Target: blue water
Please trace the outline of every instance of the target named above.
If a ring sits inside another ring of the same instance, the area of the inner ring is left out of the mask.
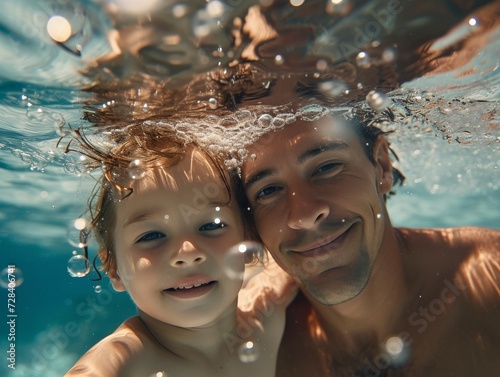
[[[8,289],[0,288],[1,325],[0,336],[0,376],[54,377],[63,375],[87,349],[113,330],[136,311],[126,293],[114,293],[107,279],[91,281],[98,276],[93,272],[82,278],[71,277],[66,268],[74,248],[68,240],[69,224],[85,210],[86,201],[93,184],[92,178],[75,170],[75,157],[66,158],[56,146],[59,126],[65,122],[81,125],[82,101],[89,96],[78,89],[86,81],[76,72],[86,63],[49,42],[42,33],[30,33],[31,28],[41,31],[47,9],[65,6],[66,1],[24,1],[5,1],[2,5],[5,14],[0,17],[0,155],[0,271],[12,264],[18,269],[14,275],[21,284],[15,288],[14,317],[8,317]],[[497,112],[500,95],[500,30],[496,29],[468,63],[450,72],[434,75],[411,81],[391,95],[395,97],[424,92],[435,106],[413,105],[435,121],[426,123],[419,121],[397,128],[390,139],[401,160],[399,165],[407,177],[406,183],[389,202],[389,209],[394,225],[409,227],[442,227],[474,225],[500,229],[500,118]],[[92,12],[92,37],[86,43],[86,62],[110,49],[103,36],[108,24],[105,17],[97,11]],[[8,16],[28,21],[17,35]],[[10,342],[15,345],[15,370],[10,368],[6,357],[11,349]],[[14,341],[8,339],[10,328],[6,322],[15,317]],[[91,254],[95,253],[95,245],[91,244]],[[470,104],[468,100],[482,101]],[[2,281],[7,278],[2,271]],[[490,114],[486,122],[484,114]]]

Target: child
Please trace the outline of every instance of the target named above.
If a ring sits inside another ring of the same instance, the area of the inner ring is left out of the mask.
[[[285,309],[295,294],[295,288],[288,277],[274,263],[252,278],[240,295],[240,308],[238,308],[238,293],[242,287],[245,264],[255,256],[243,254],[248,245],[244,240],[250,229],[241,210],[242,196],[238,187],[238,180],[226,170],[220,158],[211,156],[193,143],[182,139],[166,127],[133,125],[121,132],[110,132],[121,145],[109,153],[96,149],[84,136],[79,140],[84,152],[94,162],[104,165],[104,172],[94,210],[91,217],[93,229],[100,247],[99,256],[115,290],[128,292],[138,309],[138,315],[125,321],[116,331],[98,343],[81,358],[65,376],[141,377],[212,376],[274,376],[278,349],[284,327]]]

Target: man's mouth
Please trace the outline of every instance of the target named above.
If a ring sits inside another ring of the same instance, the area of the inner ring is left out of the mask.
[[[354,223],[350,223],[344,228],[336,232],[324,237],[322,237],[317,241],[310,243],[304,244],[295,248],[292,248],[289,250],[306,256],[310,254],[315,256],[318,252],[327,251],[324,249],[333,250],[339,248],[342,244],[347,235],[352,228]]]

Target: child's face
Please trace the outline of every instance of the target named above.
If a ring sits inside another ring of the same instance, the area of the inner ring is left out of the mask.
[[[243,227],[238,207],[234,199],[228,204],[228,193],[217,171],[202,152],[193,149],[175,166],[157,171],[137,181],[132,194],[116,204],[116,226],[114,230],[114,240],[117,271],[109,276],[115,289],[128,291],[140,311],[160,321],[182,327],[193,327],[205,325],[233,310],[235,301],[242,282],[240,277],[244,269],[244,256],[240,253],[232,253],[228,260],[228,252],[243,241]],[[234,272],[228,275],[228,268]]]

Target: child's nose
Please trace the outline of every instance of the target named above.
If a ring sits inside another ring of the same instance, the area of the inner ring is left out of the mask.
[[[207,259],[205,253],[195,247],[192,243],[188,241],[184,241],[178,251],[172,257],[170,261],[171,266],[176,267],[186,267],[191,266],[202,263]]]

